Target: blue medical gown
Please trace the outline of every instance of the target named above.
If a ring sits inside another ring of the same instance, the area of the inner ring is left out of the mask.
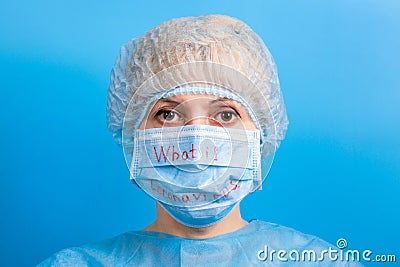
[[[327,256],[324,261],[312,261],[305,262],[301,260],[297,262],[290,260],[288,255],[291,250],[296,250],[300,253],[305,250],[316,250],[318,259],[319,251],[338,248],[314,236],[303,234],[295,230],[275,224],[257,220],[253,220],[249,224],[234,232],[206,239],[189,239],[161,233],[145,231],[136,231],[128,232],[107,240],[84,246],[65,249],[57,253],[38,265],[39,267],[48,266],[171,266],[363,266],[359,263],[338,261],[333,263]],[[277,253],[270,255],[271,250],[286,250],[288,254],[286,254],[287,262],[278,260]]]

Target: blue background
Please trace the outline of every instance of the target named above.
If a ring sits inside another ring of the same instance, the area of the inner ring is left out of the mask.
[[[0,253],[2,266],[27,266],[36,264],[60,249],[108,238],[123,232],[143,228],[155,219],[154,201],[131,184],[121,148],[116,145],[106,128],[105,111],[109,75],[121,45],[133,37],[140,35],[165,20],[180,16],[220,13],[237,17],[249,24],[265,41],[276,61],[290,121],[287,136],[280,149],[262,191],[248,197],[241,205],[245,219],[256,218],[281,224],[318,236],[334,244],[338,238],[346,238],[350,249],[370,249],[376,254],[396,254],[400,259],[400,139],[400,74],[400,2],[372,0],[298,1],[289,0],[271,1],[121,1],[19,1],[3,0],[0,4],[0,71],[1,75],[0,108],[1,119],[0,158],[0,220],[1,232]]]

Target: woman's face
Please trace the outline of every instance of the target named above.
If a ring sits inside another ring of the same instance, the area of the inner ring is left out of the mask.
[[[160,99],[155,103],[147,114],[140,127],[140,129],[171,127],[197,124],[249,130],[255,130],[256,127],[246,109],[239,103],[231,99],[223,98],[212,95],[196,94],[191,95],[181,95]]]

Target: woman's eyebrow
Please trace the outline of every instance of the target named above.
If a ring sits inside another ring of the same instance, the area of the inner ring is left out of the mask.
[[[239,105],[241,104],[236,101],[232,99],[226,98],[218,98],[213,100],[209,103],[212,104],[217,104],[221,102],[225,102],[225,103],[227,102],[235,105]]]
[[[166,99],[161,99],[157,101],[157,102],[153,104],[152,108],[149,110],[149,114],[151,114],[157,112],[161,106],[162,107],[164,105],[170,105],[171,108],[174,108],[180,104],[179,102],[168,99],[164,98]]]
[[[181,104],[180,102],[172,100],[167,98],[163,98],[163,99],[158,100],[155,105],[157,105],[161,104],[166,103],[177,105]]]

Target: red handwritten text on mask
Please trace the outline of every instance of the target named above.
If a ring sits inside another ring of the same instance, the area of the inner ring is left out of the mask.
[[[189,160],[198,158],[197,152],[198,150],[193,143],[190,148],[191,149],[179,151],[177,151],[173,145],[171,146],[165,147],[161,145],[157,150],[156,146],[153,147],[155,155],[157,162],[164,161],[162,162],[167,162],[167,160],[173,162],[180,159],[183,160]],[[219,147],[215,146],[211,149],[214,153],[209,153],[209,148],[208,146],[204,148],[204,158],[207,159],[213,157],[213,160],[216,161],[218,160],[217,154],[218,148]]]
[[[218,193],[205,192],[193,193],[189,193],[177,194],[170,192],[162,187],[160,184],[151,180],[150,185],[152,191],[157,193],[161,197],[165,199],[168,198],[170,202],[182,203],[191,202],[195,202],[212,201],[221,198],[221,197],[228,198],[230,193],[237,190],[239,186],[240,181],[234,181],[230,180],[226,186]]]

